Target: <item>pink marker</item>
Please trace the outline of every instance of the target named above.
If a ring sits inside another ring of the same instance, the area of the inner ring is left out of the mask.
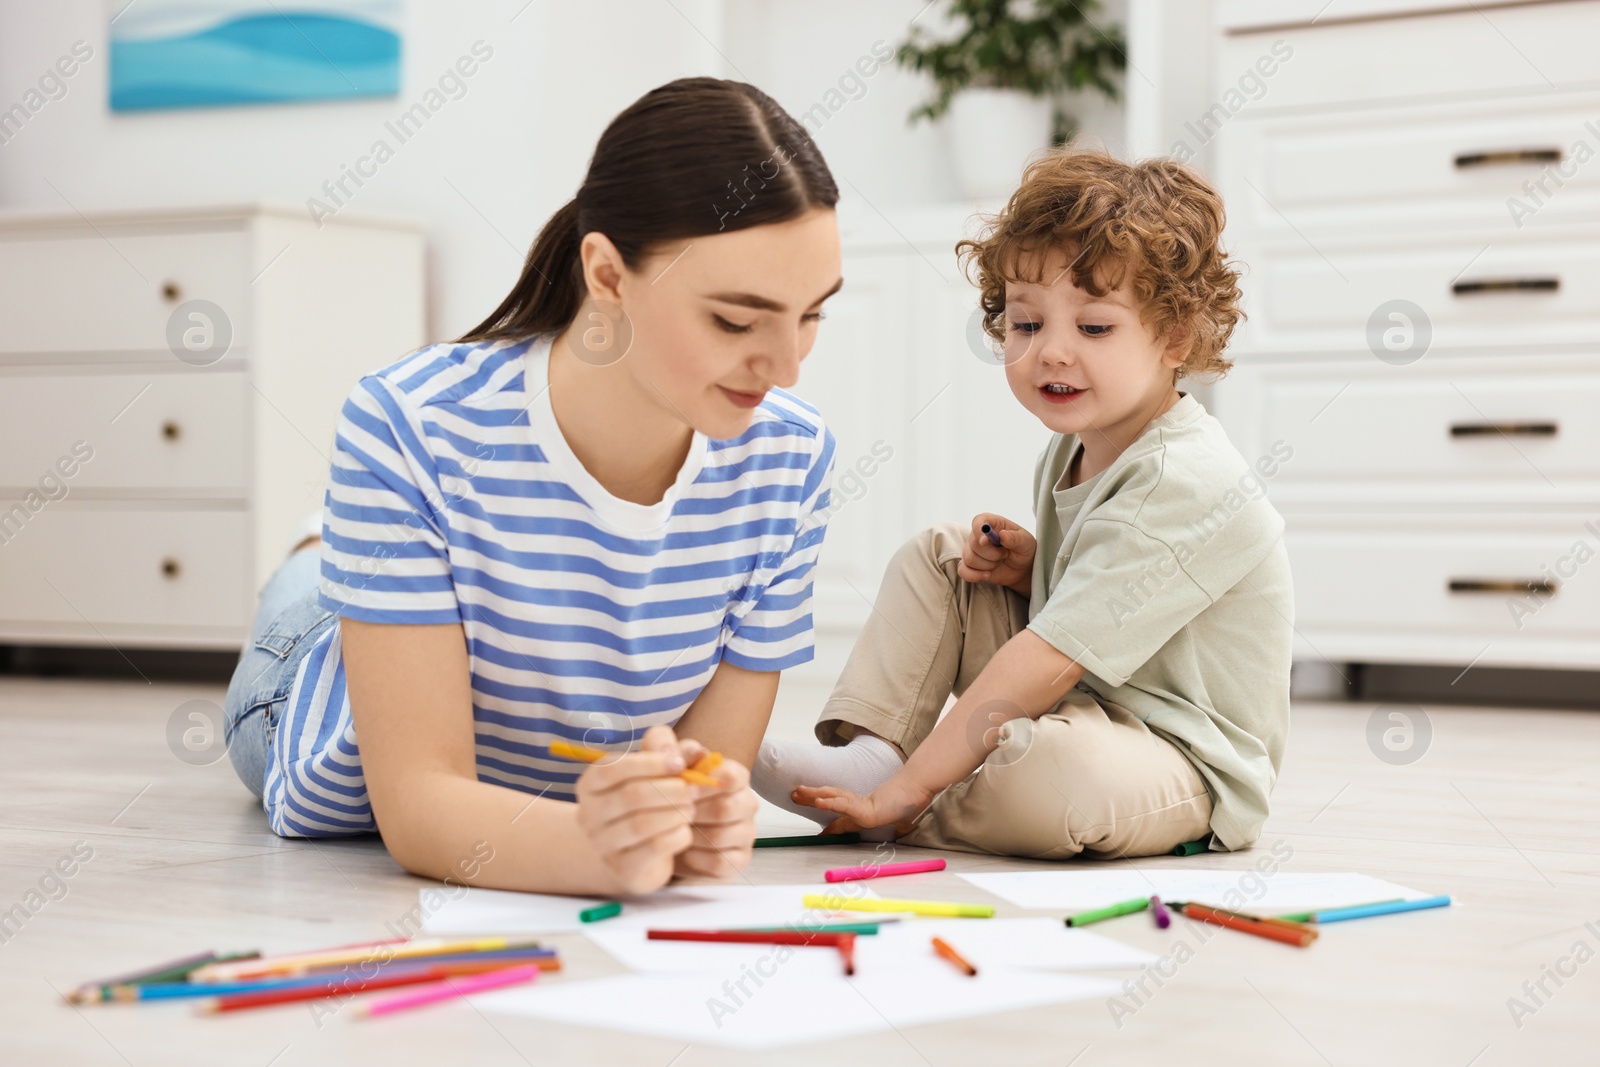
[[[944,870],[947,864],[944,859],[925,860],[897,863],[842,868],[825,871],[825,880],[831,883],[852,880],[862,880],[894,875],[902,875]]]
[[[357,1011],[365,1016],[377,1016],[410,1009],[444,1000],[534,980],[538,977],[538,966],[529,964],[499,969],[468,977],[452,977],[415,991],[379,999],[358,1006]]]

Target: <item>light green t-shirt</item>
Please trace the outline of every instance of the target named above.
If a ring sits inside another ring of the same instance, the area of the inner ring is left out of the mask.
[[[1082,685],[1102,701],[1128,709],[1193,762],[1213,795],[1212,829],[1219,843],[1230,850],[1253,844],[1261,830],[1283,753],[1289,720],[1289,679],[1292,649],[1292,590],[1281,517],[1264,498],[1265,484],[1285,455],[1263,455],[1254,468],[1237,452],[1219,423],[1193,397],[1183,394],[1108,469],[1082,485],[1065,488],[1065,473],[1078,441],[1074,435],[1056,435],[1040,457],[1033,482],[1039,547],[1034,565],[1029,628],[1086,669]]]

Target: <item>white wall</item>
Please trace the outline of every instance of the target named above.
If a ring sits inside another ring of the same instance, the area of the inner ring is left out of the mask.
[[[67,94],[43,106],[0,151],[0,208],[61,211],[267,199],[302,204],[385,135],[384,124],[407,108],[480,38],[494,51],[456,99],[449,100],[349,201],[349,211],[421,218],[428,227],[430,250],[430,335],[451,337],[477,323],[499,302],[519,272],[522,257],[544,220],[576,191],[598,135],[614,114],[654,85],[688,74],[720,74],[721,0],[584,0],[580,3],[510,0],[409,0],[400,96],[352,102],[111,114],[107,106],[107,8],[98,0],[0,0],[0,109],[10,108],[77,39],[87,42],[95,55],[68,82]]]

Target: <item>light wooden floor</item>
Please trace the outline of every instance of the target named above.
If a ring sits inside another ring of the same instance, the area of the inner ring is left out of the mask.
[[[765,1055],[763,1064],[979,1065],[1230,1064],[1444,1067],[1600,1062],[1600,959],[1600,869],[1600,717],[1591,713],[1431,708],[1432,746],[1417,764],[1393,767],[1376,758],[1365,740],[1370,705],[1297,706],[1290,749],[1262,847],[1285,841],[1295,853],[1286,870],[1360,870],[1458,898],[1457,908],[1343,925],[1306,951],[1221,931],[1118,1026],[1104,1000],[915,1028]],[[480,1013],[463,1003],[371,1023],[338,1016],[317,1024],[304,1006],[201,1019],[188,1006],[70,1008],[56,994],[79,981],[205,948],[293,949],[385,937],[384,924],[412,908],[422,882],[403,873],[375,841],[312,842],[276,839],[226,762],[195,769],[174,758],[164,737],[169,714],[186,699],[222,699],[216,687],[0,679],[0,912],[25,899],[48,867],[82,841],[94,854],[0,951],[0,1063],[117,1065],[486,1064],[637,1064],[670,1067],[737,1062],[730,1051]],[[756,882],[810,881],[847,850],[759,852],[749,875]],[[1120,922],[1105,932],[1162,954],[1199,941],[1181,918],[1165,934],[1142,922]],[[617,972],[620,967],[575,935],[558,939],[570,981]],[[789,686],[782,697],[780,732],[799,735],[820,694]],[[1517,1026],[1506,1002],[1543,978],[1549,997]],[[1144,862],[1245,868],[1260,852]],[[1031,864],[949,853],[952,871],[998,870]],[[1586,961],[1559,987],[1545,972],[1582,941]],[[947,872],[949,897],[982,897]]]

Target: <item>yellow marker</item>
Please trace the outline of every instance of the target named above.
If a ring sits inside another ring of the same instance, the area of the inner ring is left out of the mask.
[[[816,894],[808,894],[803,897],[804,907],[828,910],[842,910],[888,912],[902,912],[928,916],[990,918],[994,916],[994,906],[984,904],[969,904],[949,902],[861,898]]]
[[[720,765],[723,759],[720,753],[707,752],[695,765],[679,773],[678,777],[692,785],[715,788],[722,784],[708,773]],[[598,762],[606,755],[604,751],[557,740],[550,743],[548,749],[553,756],[591,764]]]

